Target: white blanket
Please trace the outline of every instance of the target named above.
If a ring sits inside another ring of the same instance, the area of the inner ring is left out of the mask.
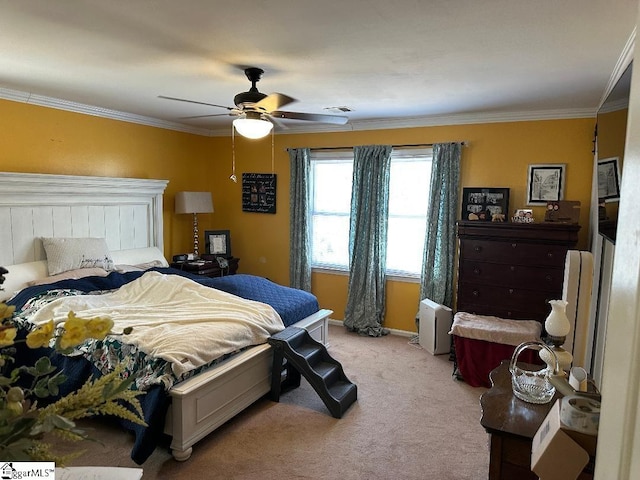
[[[115,291],[101,295],[84,295],[59,298],[36,312],[29,320],[38,324],[44,323],[52,318],[56,321],[65,319],[69,311],[74,311],[79,318],[90,318],[98,316],[109,316],[114,322],[114,332],[119,332],[128,327],[133,327],[133,333],[121,338],[123,342],[137,345],[145,354],[164,359],[171,363],[173,372],[179,377],[190,370],[207,364],[223,355],[248,346],[264,343],[272,335],[284,329],[281,318],[271,306],[263,303],[243,299],[234,295],[201,285],[189,279],[175,275],[164,275],[157,272],[147,272],[138,279],[127,284]]]
[[[450,334],[465,338],[474,339],[513,346],[517,346],[521,343],[531,341],[539,341],[541,333],[541,324],[533,320],[519,320],[505,319],[493,316],[485,316],[472,314],[465,312],[457,312],[454,317],[453,323]]]

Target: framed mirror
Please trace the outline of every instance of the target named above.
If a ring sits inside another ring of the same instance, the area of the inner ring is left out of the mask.
[[[617,78],[612,80],[612,86],[605,94],[605,99],[597,112],[596,135],[596,155],[593,174],[591,210],[591,250],[593,254],[594,275],[587,336],[589,345],[585,363],[598,389],[602,384],[603,365],[614,257],[621,183],[624,172],[624,157],[632,66],[631,61]]]
[[[598,224],[598,233],[614,243],[617,226],[617,221],[621,179],[624,169],[624,153],[628,111],[632,65],[631,63],[620,77],[604,101],[597,114],[597,163],[595,174],[597,178],[594,184],[594,198],[597,198]]]

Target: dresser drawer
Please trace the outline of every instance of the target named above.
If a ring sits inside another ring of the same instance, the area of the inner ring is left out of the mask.
[[[555,292],[562,289],[564,277],[564,272],[563,268],[514,264],[500,263],[490,263],[471,260],[461,260],[459,267],[459,274],[466,282],[526,289]]]
[[[555,245],[537,244],[513,241],[497,241],[469,239],[465,239],[460,241],[460,257],[469,260],[475,260],[498,263],[563,267],[565,260],[567,250],[567,246]]]
[[[484,315],[493,315],[507,318],[530,319],[543,321],[550,311],[549,300],[559,298],[557,293],[531,290],[519,288],[460,282],[458,286],[457,310]]]
[[[526,306],[518,306],[514,307],[507,305],[486,305],[466,303],[462,303],[457,306],[457,311],[461,311],[477,315],[494,316],[506,319],[523,320],[534,320],[543,324],[548,314],[540,311],[536,312]]]

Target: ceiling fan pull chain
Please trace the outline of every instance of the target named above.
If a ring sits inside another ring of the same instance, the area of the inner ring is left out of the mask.
[[[229,178],[235,183],[237,183],[237,178],[235,174],[235,142],[234,127],[232,123],[231,127],[232,133],[232,173],[230,177]]]
[[[275,132],[274,134],[275,129],[273,129],[271,130],[272,136],[271,148],[272,160],[271,158],[272,175],[276,174],[275,173],[274,168],[274,142]]]

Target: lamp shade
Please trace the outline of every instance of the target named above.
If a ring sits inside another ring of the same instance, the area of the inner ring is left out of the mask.
[[[257,118],[238,118],[233,121],[234,127],[239,134],[247,138],[256,139],[262,138],[268,135],[273,128],[273,124],[267,120]]]
[[[550,300],[547,302],[551,305],[552,310],[545,321],[545,328],[548,334],[554,337],[565,337],[569,334],[571,327],[569,320],[566,313],[566,309],[568,302],[564,300]]]
[[[210,192],[192,192],[185,191],[176,193],[175,200],[175,211],[177,214],[198,213],[210,213],[214,212],[212,197]]]

